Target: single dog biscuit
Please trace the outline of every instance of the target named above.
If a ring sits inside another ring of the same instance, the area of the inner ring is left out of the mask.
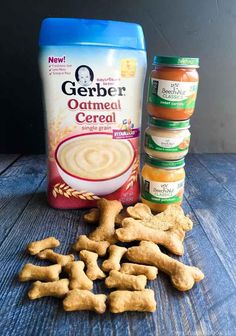
[[[129,248],[125,256],[131,261],[155,266],[162,271],[170,276],[172,284],[176,288],[181,291],[186,291],[192,288],[195,283],[200,281],[204,278],[204,274],[196,267],[188,266],[176,260],[161,252],[158,246],[152,242],[142,241],[139,246]]]
[[[74,261],[67,264],[64,269],[69,275],[70,280],[69,287],[71,290],[75,289],[92,290],[93,286],[93,282],[88,278],[84,271],[84,268],[85,266],[83,261]]]
[[[109,275],[105,280],[105,285],[109,288],[114,288],[131,290],[135,290],[139,291],[144,289],[146,285],[147,281],[147,280],[146,276],[142,275],[134,276],[136,275],[129,275],[115,270],[111,270],[113,271],[110,271]]]
[[[110,311],[113,313],[121,313],[127,311],[139,311],[154,312],[156,309],[156,303],[154,295],[154,291],[150,289],[145,289],[141,291],[136,291],[118,290],[111,293],[110,294],[108,298],[109,302]]]
[[[27,247],[27,251],[32,255],[36,255],[37,254],[43,250],[45,249],[58,247],[60,244],[59,240],[58,240],[54,237],[49,237],[42,240],[37,241],[29,243]]]
[[[142,203],[137,203],[133,206],[129,206],[126,211],[129,216],[135,219],[148,220],[152,218],[153,216],[153,215],[150,208],[146,204]]]
[[[96,294],[96,295],[91,292],[87,290],[81,290],[75,289],[68,292],[65,299],[63,301],[63,306],[65,311],[76,311],[89,310],[94,311],[101,314],[105,312],[106,308],[106,295],[102,294]]]
[[[33,300],[48,296],[58,297],[59,298],[63,298],[69,290],[69,280],[67,279],[63,279],[55,281],[45,283],[43,282],[37,281],[33,283],[31,288],[28,294],[29,299]]]
[[[153,215],[149,207],[146,204],[138,203],[132,207],[128,207],[127,210],[128,215],[137,220],[141,220],[143,225],[156,229],[166,231],[172,229],[181,229],[185,231],[188,231],[192,229],[193,223],[189,217],[185,215],[183,210],[181,206],[175,204],[168,206],[168,208],[162,212],[156,215]]]
[[[77,241],[73,246],[73,248],[75,251],[88,250],[96,253],[100,256],[104,256],[106,253],[108,246],[109,248],[110,243],[106,241],[101,241],[97,242],[89,239],[86,235],[80,235]]]
[[[116,245],[110,245],[109,249],[109,258],[103,262],[102,267],[102,269],[107,272],[108,272],[111,270],[119,270],[120,268],[120,261],[123,255],[126,253],[127,249],[128,248],[118,246]]]
[[[87,269],[86,272],[87,277],[91,280],[102,279],[106,277],[105,273],[99,268],[98,263],[97,265],[98,254],[95,253],[90,251],[83,250],[81,251],[80,252],[80,258],[85,264]]]
[[[142,240],[151,241],[158,244],[162,245],[168,249],[168,250],[177,255],[183,255],[184,251],[183,243],[182,242],[185,235],[184,231],[180,229],[173,231],[165,231],[149,228],[143,225],[138,221],[132,218],[126,218],[123,222],[123,228],[121,228],[116,230],[116,235],[119,241],[126,242],[130,242],[136,240]]]
[[[100,211],[99,208],[91,208],[88,212],[84,214],[84,221],[86,221],[88,223],[95,224],[95,223],[99,222],[100,215]],[[124,211],[120,213],[115,217],[115,222],[116,226],[120,227],[122,226],[122,222],[124,218],[128,217],[126,211]]]
[[[44,260],[49,260],[53,262],[62,265],[60,266],[64,266],[68,263],[72,261],[74,261],[74,256],[73,254],[67,255],[63,255],[55,252],[51,249],[47,249],[40,252],[36,255],[39,259]]]
[[[54,281],[59,280],[59,273],[60,275],[62,269],[61,265],[57,264],[49,266],[37,266],[33,264],[29,263],[25,264],[23,268],[19,274],[19,281],[23,282],[31,280],[50,281]]]
[[[116,242],[115,233],[115,218],[122,209],[123,207],[120,201],[114,200],[110,201],[105,199],[99,199],[97,202],[98,207],[100,211],[100,214],[99,225],[89,236],[90,239],[97,241],[107,241],[111,244]]]
[[[133,275],[144,275],[146,276],[148,280],[154,280],[157,278],[158,270],[155,266],[142,265],[138,264],[130,263],[122,263],[121,266],[120,272],[123,273]]]
[[[83,218],[87,223],[91,223],[93,224],[98,222],[99,221],[100,213],[99,209],[97,208],[91,208],[88,212],[84,214]]]
[[[153,223],[154,227],[158,226],[159,225],[165,226],[169,225],[169,229],[181,229],[185,231],[189,231],[192,230],[193,224],[192,220],[187,216],[185,215],[181,205],[172,204],[167,207],[167,209],[160,213],[154,216]]]

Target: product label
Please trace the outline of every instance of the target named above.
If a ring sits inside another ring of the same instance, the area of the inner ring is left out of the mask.
[[[183,82],[166,80],[154,78],[150,78],[148,93],[148,102],[156,105],[165,107],[170,108],[178,108],[187,109],[194,108],[195,104],[198,86],[198,82]]]
[[[173,182],[155,182],[145,178],[142,178],[142,197],[147,200],[156,203],[169,204],[181,201],[183,196],[184,188],[184,184],[185,180],[184,179],[179,181]]]
[[[152,150],[160,152],[169,152],[173,153],[180,152],[188,150],[189,147],[190,137],[188,130],[186,135],[185,131],[181,136],[175,137],[160,137],[145,133],[145,147],[146,147]]]
[[[139,197],[139,146],[141,103],[146,67],[146,52],[133,50],[117,49],[89,46],[56,46],[42,48],[40,59],[41,73],[43,81],[48,135],[49,184],[48,195],[50,204],[59,208],[76,208],[93,206],[97,199],[110,195],[113,199],[117,199],[126,204],[134,203]]]

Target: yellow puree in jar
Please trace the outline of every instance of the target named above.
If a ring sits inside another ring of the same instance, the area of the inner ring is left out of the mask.
[[[184,188],[184,186],[178,190],[178,192],[175,196],[177,201],[169,203],[166,199],[163,201],[167,201],[167,203],[162,203],[163,199],[161,202],[155,201],[151,201],[144,197],[144,189],[145,181],[151,182],[155,182],[159,183],[164,182],[160,185],[171,183],[174,182],[177,184],[182,181],[184,185],[185,171],[183,167],[173,169],[169,169],[157,167],[155,167],[147,163],[146,163],[142,170],[142,191],[141,198],[142,202],[150,207],[152,211],[157,212],[161,212],[165,210],[170,204],[176,204],[180,205],[182,203]],[[172,184],[169,185],[173,186]]]
[[[63,144],[58,152],[58,156],[57,158],[62,168],[68,172],[76,176],[95,180],[98,179],[106,179],[111,178],[122,173],[129,168],[134,156],[134,152],[132,146],[128,141],[114,140],[110,137],[106,136],[102,137],[99,136],[92,138],[86,137],[78,137]]]

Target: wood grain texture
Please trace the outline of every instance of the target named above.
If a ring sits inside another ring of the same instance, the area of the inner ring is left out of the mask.
[[[11,229],[15,222],[22,212],[23,212],[32,196],[45,178],[46,170],[44,156],[38,156],[22,156],[17,160],[6,170],[4,170],[0,176],[0,210],[1,214],[0,237],[0,245]],[[9,158],[5,160],[9,163]]]
[[[202,154],[201,156],[199,155],[196,156],[197,160],[208,170],[223,187],[225,189],[236,199],[236,176],[235,172],[236,166],[236,154],[223,154],[219,156],[216,154],[210,154],[206,155]]]
[[[0,154],[0,174],[10,166],[15,161],[21,156],[17,154]]]
[[[235,265],[236,249],[235,237],[236,233],[236,203],[233,190],[230,186],[234,185],[236,173],[236,156],[189,155],[186,166],[187,176],[184,209],[194,220],[194,229],[187,234],[185,242],[185,255],[180,259],[187,264],[196,265],[204,271],[206,278],[187,293],[180,293],[172,287],[167,276],[160,273],[156,281],[148,281],[148,287],[154,289],[157,302],[157,311],[152,314],[131,312],[118,315],[107,313],[100,315],[90,312],[78,312],[64,313],[60,299],[46,298],[32,302],[28,300],[27,295],[30,283],[22,284],[17,281],[17,274],[25,263],[31,262],[46,266],[47,261],[39,261],[25,252],[25,247],[28,242],[52,235],[57,237],[62,243],[55,251],[67,253],[78,235],[93,230],[93,226],[82,221],[83,210],[55,210],[47,206],[45,192],[46,183],[43,157],[27,157],[17,160],[0,178],[0,183],[4,183],[5,192],[0,194],[0,228],[1,232],[0,259],[1,276],[0,281],[0,326],[1,334],[9,336],[20,335],[34,336],[43,335],[82,335],[121,336],[140,335],[190,336],[199,335],[230,336],[236,334],[236,269]],[[93,288],[96,293],[109,292],[104,286],[103,281],[96,281]],[[11,187],[18,181],[18,187],[15,192]],[[13,213],[13,219],[9,214]]]

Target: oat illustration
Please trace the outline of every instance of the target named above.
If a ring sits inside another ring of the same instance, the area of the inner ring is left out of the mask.
[[[136,158],[133,165],[131,174],[128,180],[128,185],[127,183],[126,190],[127,190],[132,187],[137,180],[139,171],[139,166],[140,162],[138,158]]]
[[[69,199],[69,198],[73,197],[78,198],[84,200],[97,200],[101,198],[96,195],[93,194],[95,193],[84,191],[86,190],[78,191],[72,188],[64,183],[62,184],[58,183],[54,185],[52,192],[52,193],[55,199],[56,198],[60,195],[65,197]]]

